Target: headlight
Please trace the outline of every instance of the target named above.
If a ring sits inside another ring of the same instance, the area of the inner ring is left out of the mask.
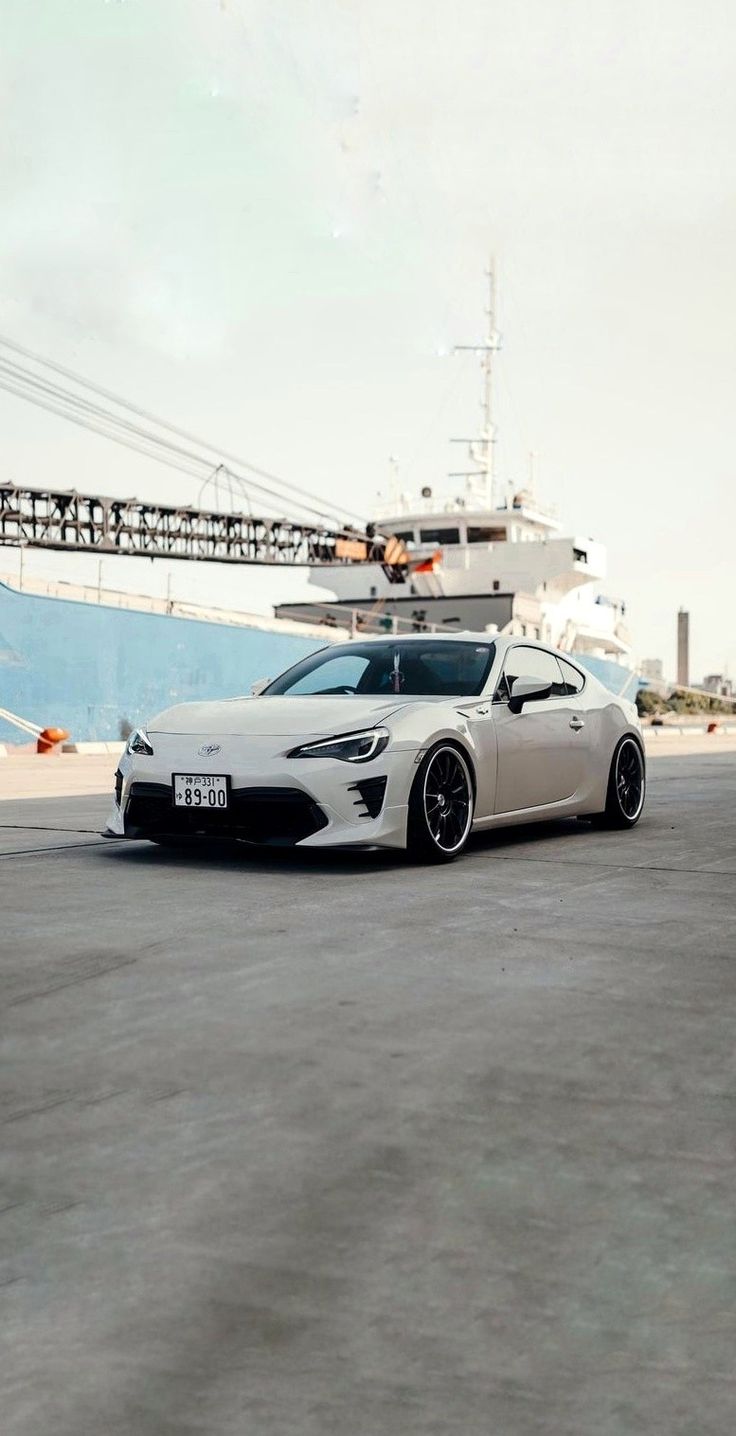
[[[384,727],[375,728],[316,742],[293,749],[286,755],[290,758],[333,758],[352,763],[360,763],[370,761],[385,749],[389,740],[389,732]]]
[[[153,756],[154,750],[152,745],[145,731],[137,729],[131,733],[126,746],[126,753],[144,756]]]

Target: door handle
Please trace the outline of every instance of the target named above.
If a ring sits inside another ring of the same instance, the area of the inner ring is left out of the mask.
[[[576,731],[581,730],[584,726],[584,720],[580,719],[581,718],[575,716],[571,719],[569,724],[570,728]]]

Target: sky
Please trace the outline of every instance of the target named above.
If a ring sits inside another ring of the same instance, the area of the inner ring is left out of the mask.
[[[565,532],[594,537],[608,546],[608,592],[625,599],[638,655],[662,657],[673,673],[677,608],[691,611],[692,677],[736,667],[735,580],[736,198],[736,18],[725,0],[371,0],[1,0],[0,332],[305,487],[368,516],[395,458],[402,489],[445,488],[458,456],[447,440],[477,427],[480,386],[475,361],[452,350],[483,335],[484,271],[492,252],[498,264],[503,345],[498,374],[498,472],[517,485],[536,452],[538,491],[559,510]],[[0,392],[3,477],[26,483],[192,502],[200,485]],[[298,576],[269,574],[164,564],[107,559],[106,587],[172,582],[176,595],[254,608],[294,596]],[[25,559],[39,573],[68,573],[70,560],[41,554]],[[16,555],[0,555],[0,570],[13,571]]]

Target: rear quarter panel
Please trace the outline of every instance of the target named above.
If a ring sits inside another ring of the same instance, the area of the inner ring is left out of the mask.
[[[638,739],[643,752],[644,746],[641,727],[635,705],[616,697],[597,681],[588,679],[585,695],[586,721],[590,728],[590,766],[587,785],[580,795],[580,813],[601,813],[605,807],[611,764],[615,750],[621,738],[628,734]]]

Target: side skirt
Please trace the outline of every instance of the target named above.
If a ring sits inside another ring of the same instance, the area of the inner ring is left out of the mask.
[[[481,831],[497,827],[502,827],[546,821],[559,817],[575,817],[581,814],[585,806],[577,795],[551,804],[495,814],[481,819],[474,820],[471,831]]]

